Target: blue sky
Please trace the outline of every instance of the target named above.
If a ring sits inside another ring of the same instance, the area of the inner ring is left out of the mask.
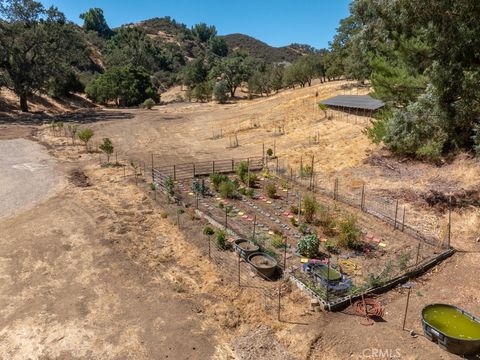
[[[318,48],[327,47],[334,34],[340,20],[348,15],[348,6],[351,0],[242,0],[238,1],[224,0],[205,0],[201,1],[189,0],[142,0],[132,1],[110,0],[40,0],[46,6],[54,5],[64,12],[69,20],[80,23],[79,14],[92,7],[99,7],[104,10],[104,14],[110,27],[116,27],[123,24],[143,20],[154,17],[170,16],[180,22],[184,23],[189,27],[199,22],[215,25],[219,34],[242,33],[255,37],[273,46],[282,46],[295,42],[308,44]]]

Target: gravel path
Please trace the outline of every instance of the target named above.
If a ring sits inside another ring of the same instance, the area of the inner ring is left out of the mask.
[[[49,196],[62,187],[64,183],[64,179],[61,173],[57,169],[56,162],[47,152],[44,147],[34,142],[23,139],[16,139],[12,140],[0,140],[0,217],[8,216],[13,214],[19,210],[33,205]]]

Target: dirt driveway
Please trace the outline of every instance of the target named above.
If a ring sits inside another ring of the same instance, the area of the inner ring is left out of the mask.
[[[24,139],[0,140],[0,171],[1,175],[0,180],[0,217],[11,215],[20,209],[32,205],[53,194],[64,186],[64,180],[55,160],[49,156],[45,148],[37,143]]]
[[[110,200],[115,198],[108,178],[102,180],[102,186],[96,186],[95,178],[90,188],[79,188],[67,183],[62,191],[46,199],[62,185],[62,175],[39,145],[25,140],[0,141],[0,151],[10,156],[2,156],[0,164],[1,184],[2,212],[18,210],[20,206],[35,201],[36,206],[0,220],[0,355],[0,359],[209,359],[215,351],[215,341],[210,331],[202,326],[202,316],[195,301],[181,295],[179,290],[163,277],[160,271],[145,269],[145,262],[132,260],[129,256],[131,246],[141,246],[149,239],[159,246],[163,238],[160,232],[145,232],[142,222],[152,212],[139,189],[136,193],[125,188],[123,201],[113,212]],[[131,220],[132,213],[139,217]]]

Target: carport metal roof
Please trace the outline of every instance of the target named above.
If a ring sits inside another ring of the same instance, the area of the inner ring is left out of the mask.
[[[333,107],[339,107],[356,109],[375,110],[379,109],[385,105],[381,100],[375,99],[367,95],[340,95],[319,102],[321,104]]]

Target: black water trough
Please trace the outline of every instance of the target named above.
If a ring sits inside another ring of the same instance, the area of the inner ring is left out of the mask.
[[[263,278],[270,279],[274,276],[277,266],[277,261],[272,257],[264,253],[260,252],[256,252],[248,256],[248,261]]]
[[[249,255],[259,251],[259,246],[258,246],[251,242],[245,239],[239,238],[234,241],[234,247],[236,252],[239,253],[242,258],[247,259]]]

